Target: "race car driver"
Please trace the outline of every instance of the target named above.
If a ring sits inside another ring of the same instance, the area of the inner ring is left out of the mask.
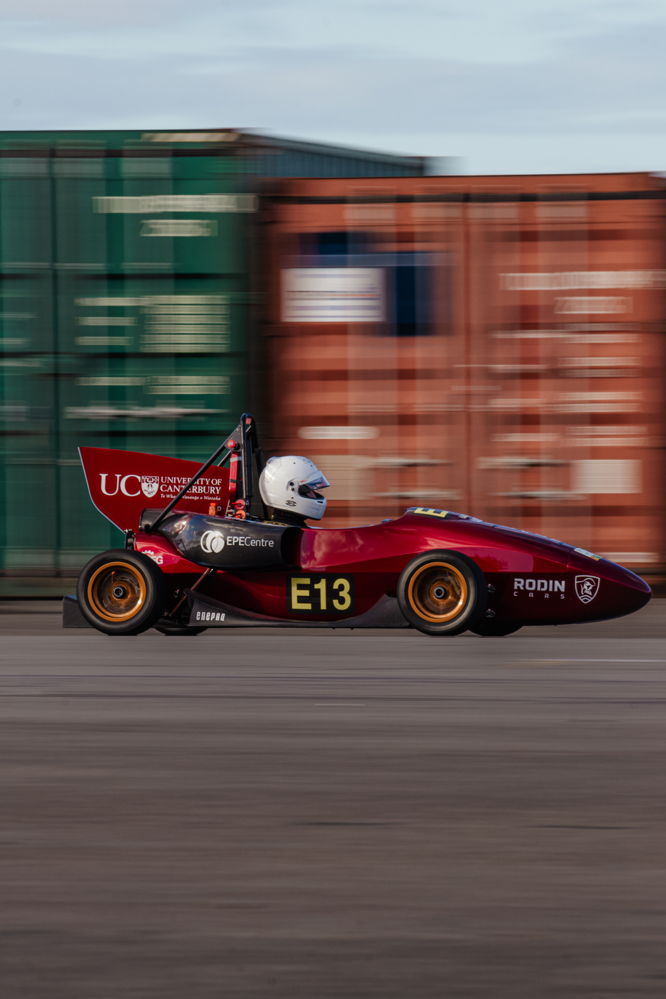
[[[261,473],[259,480],[259,488],[262,499],[270,511],[272,520],[305,528],[307,519],[320,520],[325,513],[327,500],[318,490],[326,488],[331,484],[313,462],[304,457],[291,455],[270,458]]]

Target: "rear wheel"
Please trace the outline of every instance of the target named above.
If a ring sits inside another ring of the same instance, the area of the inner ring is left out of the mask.
[[[433,551],[420,556],[410,562],[403,571],[398,582],[397,593],[399,605],[404,616],[416,628],[429,635],[456,635],[470,628],[480,620],[486,605],[486,585],[483,575],[476,564],[469,559],[457,553],[445,551]]]
[[[151,627],[162,615],[165,593],[162,573],[153,561],[146,556],[128,549],[106,551],[90,560],[82,570],[77,585],[77,596],[82,615],[98,630],[111,635],[128,635],[137,634]]]

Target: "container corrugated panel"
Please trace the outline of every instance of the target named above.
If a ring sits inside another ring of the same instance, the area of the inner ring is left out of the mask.
[[[0,271],[2,275],[30,273],[37,274],[50,268],[52,256],[53,223],[52,212],[52,196],[49,157],[43,154],[30,157],[26,155],[2,155],[2,146],[0,141]]]
[[[189,276],[158,275],[136,277],[68,275],[58,279],[57,316],[60,346],[70,364],[73,356],[80,359],[97,354],[138,354],[155,357],[188,355],[217,356],[246,353],[247,345],[247,313],[248,297],[244,277],[215,275]]]
[[[51,572],[57,569],[58,530],[57,474],[55,460],[44,457],[7,457],[3,460],[2,495],[4,510],[4,542],[0,558],[0,567],[3,571],[27,574]]]
[[[302,181],[286,186],[273,200],[272,295],[274,305],[265,323],[275,364],[275,422],[284,435],[272,442],[275,448],[306,450],[338,465],[345,482],[331,508],[332,522],[397,512],[413,499],[558,536],[651,572],[666,561],[662,506],[663,482],[664,286],[663,183],[647,175],[573,177],[445,178],[364,182]]]
[[[198,356],[175,356],[139,357],[114,355],[88,358],[60,380],[61,431],[60,438],[66,444],[74,439],[81,444],[88,442],[80,438],[108,433],[141,443],[142,439],[158,431],[164,436],[174,437],[180,432],[218,432],[221,437],[242,406],[244,382],[243,358],[206,358],[204,375],[201,360]]]
[[[61,154],[54,159],[57,242],[56,263],[59,271],[113,274],[243,274],[246,268],[244,253],[246,217],[255,211],[254,194],[243,190],[244,178],[226,168],[214,157],[126,157],[86,158]]]
[[[110,548],[124,546],[124,537],[121,531],[100,515],[91,502],[80,462],[74,450],[74,458],[62,458],[57,461],[58,509],[57,527],[58,531],[58,543],[54,555],[57,570],[64,575],[75,575],[86,561],[98,552]]]
[[[0,356],[0,457],[53,457],[57,446],[56,424],[54,419],[56,392],[52,355],[26,354],[19,356]]]
[[[53,279],[48,273],[27,270],[20,274],[0,272],[0,355],[5,358],[20,357],[31,355],[53,355],[55,343]]]
[[[475,414],[474,484],[477,496],[485,496],[490,515],[559,536],[646,571],[664,562],[664,536],[660,497],[664,470],[658,446],[663,434],[663,347],[660,332],[664,315],[663,204],[646,177],[645,189],[634,196],[630,190],[568,192],[568,196],[512,205],[515,217],[492,221],[477,217],[470,240],[472,252],[484,263],[488,292],[471,328],[489,356],[481,375],[489,387],[483,410]]]

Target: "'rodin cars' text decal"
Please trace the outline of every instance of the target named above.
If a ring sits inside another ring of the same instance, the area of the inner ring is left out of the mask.
[[[566,581],[561,579],[549,579],[534,577],[514,577],[513,584],[513,597],[523,595],[526,593],[531,597],[538,594],[548,599],[551,594],[559,595],[560,599],[564,599],[566,594]]]

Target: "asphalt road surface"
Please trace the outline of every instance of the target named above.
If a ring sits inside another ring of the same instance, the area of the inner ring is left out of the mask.
[[[523,631],[503,639],[430,639],[412,632],[220,631],[185,639],[155,634],[114,640],[90,631],[60,631],[56,604],[0,604],[1,769],[0,996],[4,999],[178,999],[268,997],[277,999],[517,997],[660,997],[666,996],[666,601],[656,601],[633,617],[603,625]]]

